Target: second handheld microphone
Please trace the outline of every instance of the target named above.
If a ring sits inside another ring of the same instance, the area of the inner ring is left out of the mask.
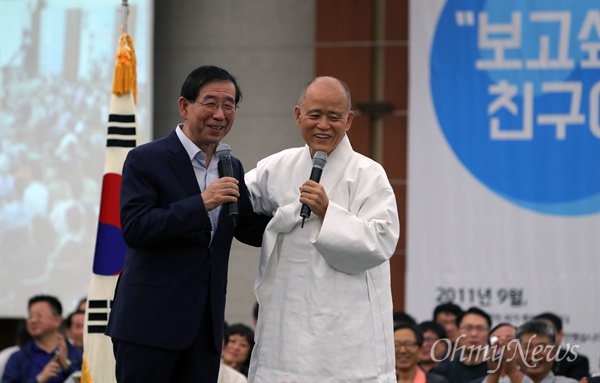
[[[225,144],[220,144],[216,150],[216,154],[219,160],[218,165],[218,169],[220,177],[234,177],[233,170],[231,155],[231,149],[229,145]],[[227,203],[228,214],[233,217],[235,223],[236,218],[238,214],[238,208],[237,203],[233,202]]]
[[[312,170],[310,176],[310,180],[314,181],[319,183],[323,169],[327,162],[327,154],[321,151],[317,151],[313,157],[313,165]],[[305,219],[310,217],[311,211],[309,207],[305,204],[303,204],[301,209],[300,216],[302,217],[302,221],[301,228],[303,228],[304,223]]]

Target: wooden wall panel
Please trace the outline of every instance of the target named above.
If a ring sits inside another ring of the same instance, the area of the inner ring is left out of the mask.
[[[353,103],[363,100],[369,100],[371,97],[371,85],[370,76],[372,64],[371,49],[367,47],[321,47],[317,46],[316,51],[315,76],[329,75],[337,77],[346,82],[352,92]]]
[[[316,6],[316,42],[347,42],[370,41],[372,30],[373,0],[317,0],[315,4]]]
[[[404,41],[408,41],[408,25],[409,1],[403,0],[387,0],[385,3],[386,18],[385,23],[386,30],[385,34],[388,41],[395,40]]]
[[[391,102],[394,106],[395,113],[406,113],[408,106],[408,46],[405,42],[395,41],[385,48],[385,80],[386,86],[384,92],[384,96],[387,101]]]
[[[383,160],[385,169],[392,184],[405,183],[407,172],[407,159],[406,155],[407,151],[407,115],[393,115],[384,117],[384,135],[385,137],[383,149]]]

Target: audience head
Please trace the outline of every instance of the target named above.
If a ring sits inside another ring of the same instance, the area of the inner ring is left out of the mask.
[[[417,324],[415,319],[410,315],[407,313],[403,311],[397,311],[393,313],[393,319],[394,325],[397,325],[403,323],[407,323],[415,325]]]
[[[421,346],[423,345],[423,336],[420,330],[416,325],[408,323],[400,323],[394,327],[394,338],[396,361],[396,368],[397,372],[408,372],[413,371],[417,368],[417,364],[419,360]]]
[[[462,313],[463,311],[458,305],[451,303],[444,303],[435,307],[433,314],[433,320],[443,326],[447,336],[451,343],[454,343],[457,338],[459,334],[458,330],[457,319]]]
[[[535,319],[525,323],[518,328],[517,336],[526,359],[518,358],[521,370],[526,375],[535,381],[540,381],[547,376],[552,369],[557,350],[554,330],[550,324],[543,320]]]
[[[28,303],[28,312],[27,329],[32,338],[38,339],[57,334],[62,322],[62,306],[60,302],[56,297],[48,295],[38,295],[31,298]]]
[[[225,345],[223,349],[222,356],[223,362],[236,370],[246,373],[249,363],[252,350],[254,346],[254,331],[249,327],[241,323],[228,326],[225,335]]]
[[[555,334],[556,342],[557,346],[561,344],[564,336],[562,319],[557,315],[553,313],[549,312],[544,312],[534,317],[534,319],[539,320],[544,320],[553,327]]]
[[[498,340],[502,340],[505,345],[516,338],[517,334],[517,328],[511,324],[506,322],[504,322],[495,326],[490,330],[489,334],[490,344],[493,337],[497,338]]]
[[[458,316],[457,321],[457,325],[459,329],[460,345],[470,347],[484,346],[488,344],[488,335],[491,325],[491,317],[484,311],[476,307],[471,307]]]
[[[433,321],[424,321],[418,325],[423,335],[423,343],[420,352],[420,363],[434,365],[440,363],[436,361],[443,360],[447,353],[448,349],[448,343],[445,341],[437,341],[446,338],[446,333],[442,325]]]
[[[76,348],[83,349],[84,324],[85,318],[85,312],[77,310],[69,315],[65,321],[65,332],[67,336],[71,341]]]

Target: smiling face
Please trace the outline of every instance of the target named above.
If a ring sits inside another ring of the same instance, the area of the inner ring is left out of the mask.
[[[417,343],[415,334],[410,328],[402,328],[394,331],[394,337],[396,360],[396,369],[400,371],[410,371],[416,368],[420,353],[420,347]]]
[[[246,337],[240,334],[233,334],[229,336],[228,342],[225,346],[222,353],[222,358],[225,363],[239,371],[243,365],[245,361],[249,358],[250,354],[250,343]]]
[[[295,110],[296,123],[300,127],[304,141],[309,145],[312,156],[317,151],[322,151],[329,155],[336,148],[350,128],[354,116],[350,108],[348,98],[341,83],[333,78],[325,77],[315,80],[306,90],[305,95]]]
[[[235,105],[236,93],[234,84],[230,81],[216,81],[208,83],[201,88],[196,100],[189,100],[180,96],[179,103],[180,114],[185,121],[182,130],[187,137],[192,141],[210,157],[213,154],[216,147],[231,129],[236,115],[235,108],[232,112],[224,110],[223,105]],[[216,110],[212,111],[207,110],[202,104],[216,104],[220,106]]]
[[[59,328],[62,321],[61,316],[54,312],[48,302],[42,301],[32,303],[29,309],[29,316],[27,320],[27,329],[29,333],[34,339],[38,339],[56,332]]]
[[[548,375],[552,368],[556,354],[557,349],[554,345],[552,341],[548,336],[536,334],[522,334],[519,340],[521,349],[526,356],[524,361],[521,357],[518,359],[522,372],[531,378],[535,381],[540,381]]]

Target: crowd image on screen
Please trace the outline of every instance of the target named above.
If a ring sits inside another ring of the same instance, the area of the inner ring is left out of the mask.
[[[67,81],[60,76],[28,77],[22,69],[4,67],[3,72],[2,95],[0,99],[2,124],[2,139],[0,143],[0,236],[2,240],[2,264],[1,277],[3,285],[18,289],[20,296],[30,296],[51,286],[70,286],[73,296],[65,297],[65,302],[73,302],[87,291],[91,275],[94,252],[106,148],[106,132],[112,73],[99,67],[94,68],[95,81]],[[3,305],[18,306],[11,291],[3,289],[0,297]],[[144,114],[143,108],[138,114]]]

